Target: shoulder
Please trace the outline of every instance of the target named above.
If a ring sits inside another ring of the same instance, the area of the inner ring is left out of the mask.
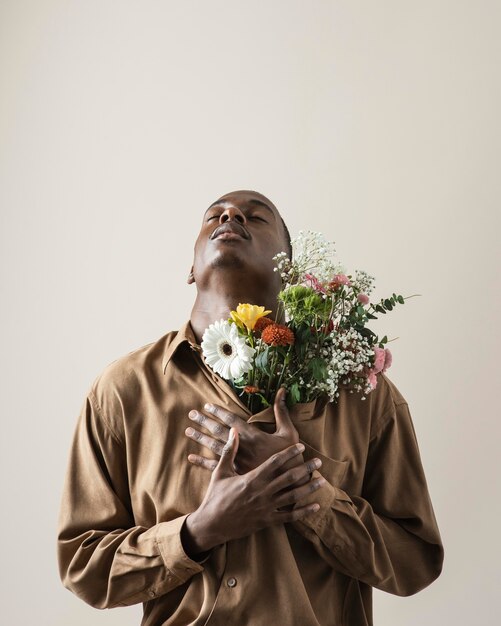
[[[376,387],[364,396],[361,391],[353,393],[348,386],[340,385],[339,390],[339,396],[336,402],[330,404],[333,410],[339,415],[339,419],[346,420],[350,427],[358,429],[361,437],[363,432],[365,437],[371,440],[391,418],[398,419],[394,416],[406,408],[407,401],[395,383],[386,374],[378,373]]]
[[[162,373],[162,360],[164,354],[179,331],[170,331],[155,341],[143,345],[118,357],[104,366],[91,383],[88,393],[91,400],[112,429],[119,437],[123,431],[124,408],[139,397],[145,385],[155,385],[155,379],[159,380]]]
[[[394,382],[385,374],[381,374],[377,375],[379,380],[378,385],[380,387],[381,393],[385,394],[389,399],[390,397],[392,405],[407,404],[407,401]]]
[[[380,373],[377,377],[378,382],[376,387],[367,397],[371,407],[371,439],[390,419],[396,419],[399,412],[398,407],[407,406],[407,401],[395,383],[386,374]]]

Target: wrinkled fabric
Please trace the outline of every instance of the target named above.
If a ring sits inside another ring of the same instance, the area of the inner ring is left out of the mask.
[[[189,321],[177,332],[172,332],[108,364],[93,381],[82,404],[71,445],[59,515],[57,549],[60,574],[63,584],[88,604],[103,609],[143,603],[142,626],[193,625],[312,626],[372,626],[372,587],[400,596],[415,594],[435,580],[442,571],[444,550],[427,485],[408,403],[385,373],[378,375],[378,387],[364,399],[342,387],[336,404],[320,400],[294,406],[290,415],[306,448],[304,458],[320,457],[323,465],[313,473],[326,479],[328,483],[299,503],[319,502],[320,511],[293,523],[274,526],[214,548],[203,562],[194,561],[184,552],[180,532],[186,516],[200,505],[209,483],[210,472],[187,461],[189,453],[213,455],[183,434],[190,423],[188,412],[209,402],[221,405],[270,433],[276,429],[271,407],[253,416],[227,383],[205,365]]]

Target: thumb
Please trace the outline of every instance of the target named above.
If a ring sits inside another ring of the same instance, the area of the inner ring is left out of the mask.
[[[294,428],[294,426],[291,420],[288,408],[286,404],[286,387],[281,387],[276,394],[274,404],[274,411],[276,423],[276,434],[281,433],[285,431],[289,431]]]
[[[238,432],[233,426],[230,430],[228,441],[223,448],[219,462],[215,470],[220,476],[233,476],[235,473],[233,465],[238,450],[239,442],[239,437]]]

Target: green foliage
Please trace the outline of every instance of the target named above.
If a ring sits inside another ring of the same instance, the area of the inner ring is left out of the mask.
[[[310,325],[306,323],[303,323],[293,329],[296,339],[294,345],[294,351],[297,358],[298,362],[302,362],[305,357],[307,349],[312,340],[312,334],[311,330]]]
[[[258,393],[254,394],[254,396],[260,399],[262,404],[263,409],[264,408],[268,408],[266,407],[270,406],[270,402],[260,393]]]
[[[322,382],[326,379],[328,369],[327,364],[323,358],[319,357],[315,357],[310,360],[307,366],[307,370],[315,381]]]
[[[278,297],[283,303],[286,310],[291,318],[293,318],[296,324],[300,324],[304,321],[313,319],[316,316],[322,320],[327,321],[330,315],[331,307],[331,303],[329,299],[326,300],[312,288],[301,285],[296,285],[280,292]]]
[[[379,303],[373,306],[374,310],[382,314],[386,314],[389,310],[390,311],[395,307],[397,303],[404,304],[405,300],[401,295],[396,295],[394,292],[390,298],[382,298]],[[377,318],[368,314],[368,319],[377,319]]]
[[[255,367],[260,370],[264,371],[268,376],[271,374],[268,365],[268,358],[270,349],[268,345],[262,352],[260,352],[257,356],[255,360]]]
[[[368,339],[375,338],[376,340],[377,336],[370,328],[366,327],[359,326],[355,326],[355,330],[361,334],[364,337]]]
[[[301,396],[299,386],[297,382],[294,382],[289,388],[286,401],[289,408],[300,401]]]

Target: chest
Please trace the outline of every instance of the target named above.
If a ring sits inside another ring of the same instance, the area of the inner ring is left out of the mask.
[[[219,458],[211,451],[202,447],[185,435],[185,429],[193,425],[187,414],[193,409],[202,410],[205,402],[218,404],[252,422],[252,426],[270,433],[275,431],[273,411],[269,410],[249,419],[231,388],[194,359],[169,366],[164,380],[154,389],[141,390],[135,403],[129,407],[125,422],[130,493],[136,523],[149,525],[191,512],[199,506],[206,492],[211,476],[210,471],[188,462],[188,455],[194,453],[215,459]],[[371,416],[367,406],[356,397],[349,397],[342,394],[336,404],[330,403],[320,408],[314,403],[296,406],[290,415],[301,440],[308,446],[304,457],[319,456],[325,460],[325,468],[337,466],[343,481],[338,486],[352,494],[361,494],[368,450]]]

